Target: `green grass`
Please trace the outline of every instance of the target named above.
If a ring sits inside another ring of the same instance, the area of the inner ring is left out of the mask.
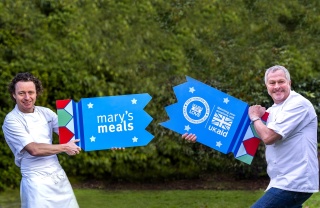
[[[11,208],[20,207],[20,201],[19,190],[10,190],[12,191],[0,192],[0,208]]]
[[[206,190],[177,190],[149,191],[145,190],[141,191],[129,190],[113,191],[109,191],[93,189],[75,189],[74,191],[81,208],[138,208],[199,208],[218,208],[222,207],[235,208],[250,207],[263,193],[263,191],[228,191]],[[0,208],[11,208],[20,207],[19,191],[17,190],[0,193]],[[320,194],[316,193],[304,204],[304,208],[316,208],[320,207]]]

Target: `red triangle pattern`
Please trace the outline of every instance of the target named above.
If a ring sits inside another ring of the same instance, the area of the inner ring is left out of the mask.
[[[247,154],[252,155],[250,156],[254,156],[261,140],[255,137],[248,139],[244,141],[243,140],[243,144],[247,152]]]
[[[269,114],[270,113],[266,112],[265,113],[261,118],[263,121],[267,121]]]
[[[64,127],[59,127],[59,143],[62,144],[68,143],[72,138],[74,135],[68,128]]]
[[[67,99],[65,100],[58,100],[56,101],[56,105],[57,109],[63,109],[68,105],[71,100],[72,99]]]

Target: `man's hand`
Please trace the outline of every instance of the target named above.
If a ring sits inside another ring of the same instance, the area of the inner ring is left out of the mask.
[[[248,112],[249,117],[251,121],[254,120],[258,119],[256,118],[261,118],[265,113],[266,112],[266,108],[261,106],[262,105],[252,105],[254,106],[250,106]]]
[[[65,144],[64,143],[64,148],[66,148],[65,152],[69,155],[76,155],[80,153],[81,149],[80,147],[75,144],[81,140],[77,139],[76,140],[72,140]]]
[[[182,139],[183,138],[188,141],[190,141],[194,143],[195,143],[197,138],[195,134],[190,134],[186,133],[182,135]]]
[[[119,147],[112,147],[111,149],[112,151],[117,150],[125,150],[125,148]]]

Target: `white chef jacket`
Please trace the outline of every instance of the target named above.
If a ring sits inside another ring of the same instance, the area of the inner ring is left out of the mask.
[[[64,171],[60,165],[58,160],[57,155],[45,156],[32,156],[23,148],[28,144],[32,142],[41,143],[52,144],[52,135],[53,131],[58,133],[58,122],[57,115],[51,110],[45,107],[35,106],[35,109],[33,113],[22,113],[17,106],[6,116],[4,123],[2,127],[6,141],[15,156],[15,164],[20,168],[22,176],[20,192],[22,207],[30,208],[57,207],[61,208],[64,207],[69,208],[78,207],[78,205],[69,181]]]
[[[319,167],[317,155],[317,115],[310,101],[294,91],[291,91],[289,97],[283,102],[279,104],[275,104],[267,110],[269,115],[266,126],[282,136],[282,139],[271,145],[266,145],[266,158],[268,166],[267,169],[268,174],[271,180],[267,190],[272,187],[290,191],[313,193],[319,191]]]

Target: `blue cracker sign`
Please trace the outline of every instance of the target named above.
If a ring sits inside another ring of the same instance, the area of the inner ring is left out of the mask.
[[[80,147],[86,151],[109,149],[121,147],[126,147],[143,146],[148,144],[152,140],[153,136],[148,132],[145,129],[152,120],[152,117],[147,114],[143,109],[151,99],[150,94],[133,94],[131,95],[112,96],[91,98],[82,98],[79,103],[76,103],[72,100],[59,100],[56,102],[59,125],[59,133],[60,143],[66,143],[73,139],[80,139]]]
[[[193,133],[197,135],[197,142],[201,143],[225,154],[232,152],[237,159],[250,165],[260,141],[254,129],[250,124],[250,120],[248,116],[248,104],[227,94],[189,77],[187,77],[187,82],[174,87],[174,91],[177,97],[178,102],[165,108],[170,119],[171,120],[161,123],[161,125],[180,134],[189,133]]]

